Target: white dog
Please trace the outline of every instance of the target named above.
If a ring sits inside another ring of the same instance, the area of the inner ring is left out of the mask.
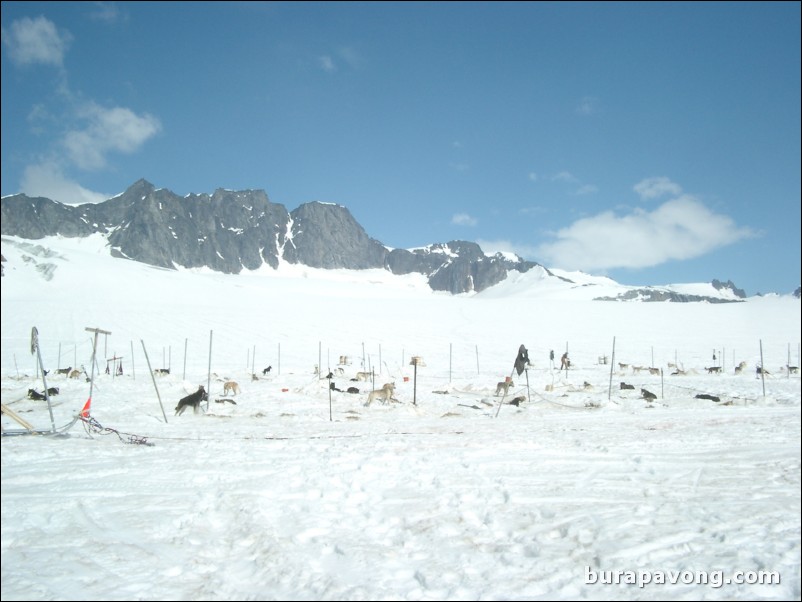
[[[381,399],[383,404],[386,404],[390,401],[399,401],[393,397],[395,385],[395,383],[385,383],[381,389],[374,390],[369,393],[367,402],[364,404],[367,408],[376,399]]]
[[[231,391],[234,394],[239,394],[240,391],[238,383],[233,381],[229,381],[224,383],[223,388],[223,394],[226,395]]]

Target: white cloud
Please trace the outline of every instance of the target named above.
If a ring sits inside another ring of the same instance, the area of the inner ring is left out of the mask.
[[[682,194],[682,188],[677,184],[673,182],[667,177],[654,177],[647,178],[637,183],[632,189],[640,196],[642,200],[648,200],[667,195],[675,196]]]
[[[562,182],[573,183],[577,182],[577,178],[574,175],[567,171],[562,171],[552,176],[552,181],[558,181]]]
[[[581,219],[556,233],[556,241],[539,245],[535,255],[543,262],[566,269],[589,271],[619,268],[642,268],[655,266],[669,261],[692,259],[756,234],[748,228],[738,227],[730,217],[714,213],[688,194],[665,203],[651,212],[637,210],[628,215],[618,216],[610,211],[591,217]]]
[[[318,63],[323,70],[327,72],[335,72],[337,69],[331,56],[323,55],[318,58]]]
[[[350,47],[340,47],[334,51],[333,56],[330,54],[322,55],[317,57],[317,63],[322,70],[329,73],[333,73],[338,71],[340,67],[344,65],[352,69],[357,69],[361,67],[364,61],[357,51]]]
[[[530,181],[534,181],[533,182],[538,180],[538,174],[534,172],[529,172],[527,176]]]
[[[533,206],[521,207],[518,211],[521,215],[536,215],[548,213],[548,209],[542,205],[537,205]]]
[[[90,12],[90,17],[94,20],[109,23],[114,23],[118,21],[123,21],[127,20],[127,16],[120,8],[116,2],[93,2],[94,10]]]
[[[64,55],[72,38],[69,32],[59,32],[53,22],[41,16],[34,19],[28,18],[23,18],[12,23],[10,29],[2,28],[2,42],[7,46],[11,60],[18,65],[41,64],[62,66]]]
[[[574,185],[579,187],[574,192],[575,195],[584,195],[594,193],[598,191],[598,187],[591,184],[583,184],[580,179],[568,171],[564,170],[551,176],[551,181]]]
[[[591,96],[586,96],[581,99],[575,111],[580,115],[587,116],[594,114],[596,111],[596,106],[597,102],[595,98]]]
[[[56,163],[46,162],[26,167],[23,174],[20,188],[22,192],[32,197],[44,197],[67,204],[74,205],[86,203],[98,203],[107,200],[110,196],[104,194],[91,191],[64,176],[62,171]]]
[[[463,226],[474,226],[478,224],[478,220],[468,214],[463,213],[453,214],[451,221],[452,224]]]
[[[137,115],[128,108],[116,107],[108,109],[91,102],[82,112],[81,117],[88,122],[84,129],[68,131],[64,136],[63,144],[71,161],[83,169],[90,170],[103,168],[106,163],[106,154],[111,151],[116,151],[129,154],[139,149],[142,144],[161,130],[161,125],[158,119],[148,114]]]
[[[357,69],[363,65],[364,61],[360,54],[356,50],[351,47],[342,47],[337,50],[338,55],[351,69]]]

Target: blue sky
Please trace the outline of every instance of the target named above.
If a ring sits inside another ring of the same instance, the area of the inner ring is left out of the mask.
[[[73,204],[106,200],[142,178],[178,194],[213,192],[217,188],[262,190],[290,210],[313,200],[345,205],[370,236],[391,247],[411,248],[451,240],[473,240],[487,252],[508,251],[550,267],[610,276],[622,284],[640,285],[731,280],[749,294],[792,291],[800,285],[800,163],[800,22],[800,3],[502,3],[318,3],[204,2],[200,3],[2,2],[2,196],[22,192]]]

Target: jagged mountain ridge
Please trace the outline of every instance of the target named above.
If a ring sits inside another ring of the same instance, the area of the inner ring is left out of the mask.
[[[356,269],[383,268],[395,274],[420,273],[426,275],[433,290],[457,293],[480,291],[502,281],[510,270],[526,271],[539,264],[499,254],[487,256],[475,242],[457,241],[414,250],[391,249],[369,236],[344,206],[310,201],[289,212],[284,205],[272,203],[263,190],[234,191],[219,189],[212,194],[192,194],[182,197],[141,179],[121,194],[102,203],[71,206],[44,198],[33,198],[20,194],[2,198],[2,234],[31,239],[53,236],[82,237],[98,232],[107,236],[112,255],[166,268],[184,267],[189,268],[205,267],[225,273],[238,273],[243,269],[255,270],[265,263],[276,269],[280,261],[327,269],[343,268]]]
[[[570,278],[552,272],[535,262],[504,254],[486,255],[476,243],[464,241],[434,244],[418,249],[391,249],[369,236],[346,208],[332,203],[309,202],[289,212],[284,205],[271,202],[263,190],[234,191],[219,189],[212,194],[190,194],[184,197],[140,179],[122,193],[102,203],[71,206],[45,198],[18,194],[2,198],[2,234],[35,240],[49,236],[84,237],[97,233],[103,234],[107,239],[111,255],[169,269],[207,267],[215,271],[236,274],[244,269],[255,270],[266,263],[274,269],[282,262],[326,269],[384,269],[398,275],[420,273],[426,276],[431,289],[454,294],[483,291],[505,280],[510,272],[525,273],[537,266],[549,277],[572,282]],[[731,282],[722,284],[714,279],[713,286],[721,295],[697,295],[668,290],[664,287],[631,287],[615,297],[598,297],[602,300],[733,302],[744,299],[746,295]]]

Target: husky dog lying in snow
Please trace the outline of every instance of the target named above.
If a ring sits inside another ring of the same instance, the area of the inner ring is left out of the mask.
[[[381,399],[384,405],[390,401],[398,401],[393,397],[394,391],[395,383],[385,383],[381,389],[374,390],[369,393],[367,402],[364,404],[367,408],[376,399]]]
[[[238,383],[234,381],[226,381],[223,386],[223,395],[227,395],[230,390],[234,394],[239,394],[240,391]]]
[[[192,407],[195,414],[197,412],[201,402],[202,401],[208,400],[208,396],[203,385],[200,385],[197,391],[181,399],[175,409],[176,411],[176,415],[181,415],[187,407]]]

